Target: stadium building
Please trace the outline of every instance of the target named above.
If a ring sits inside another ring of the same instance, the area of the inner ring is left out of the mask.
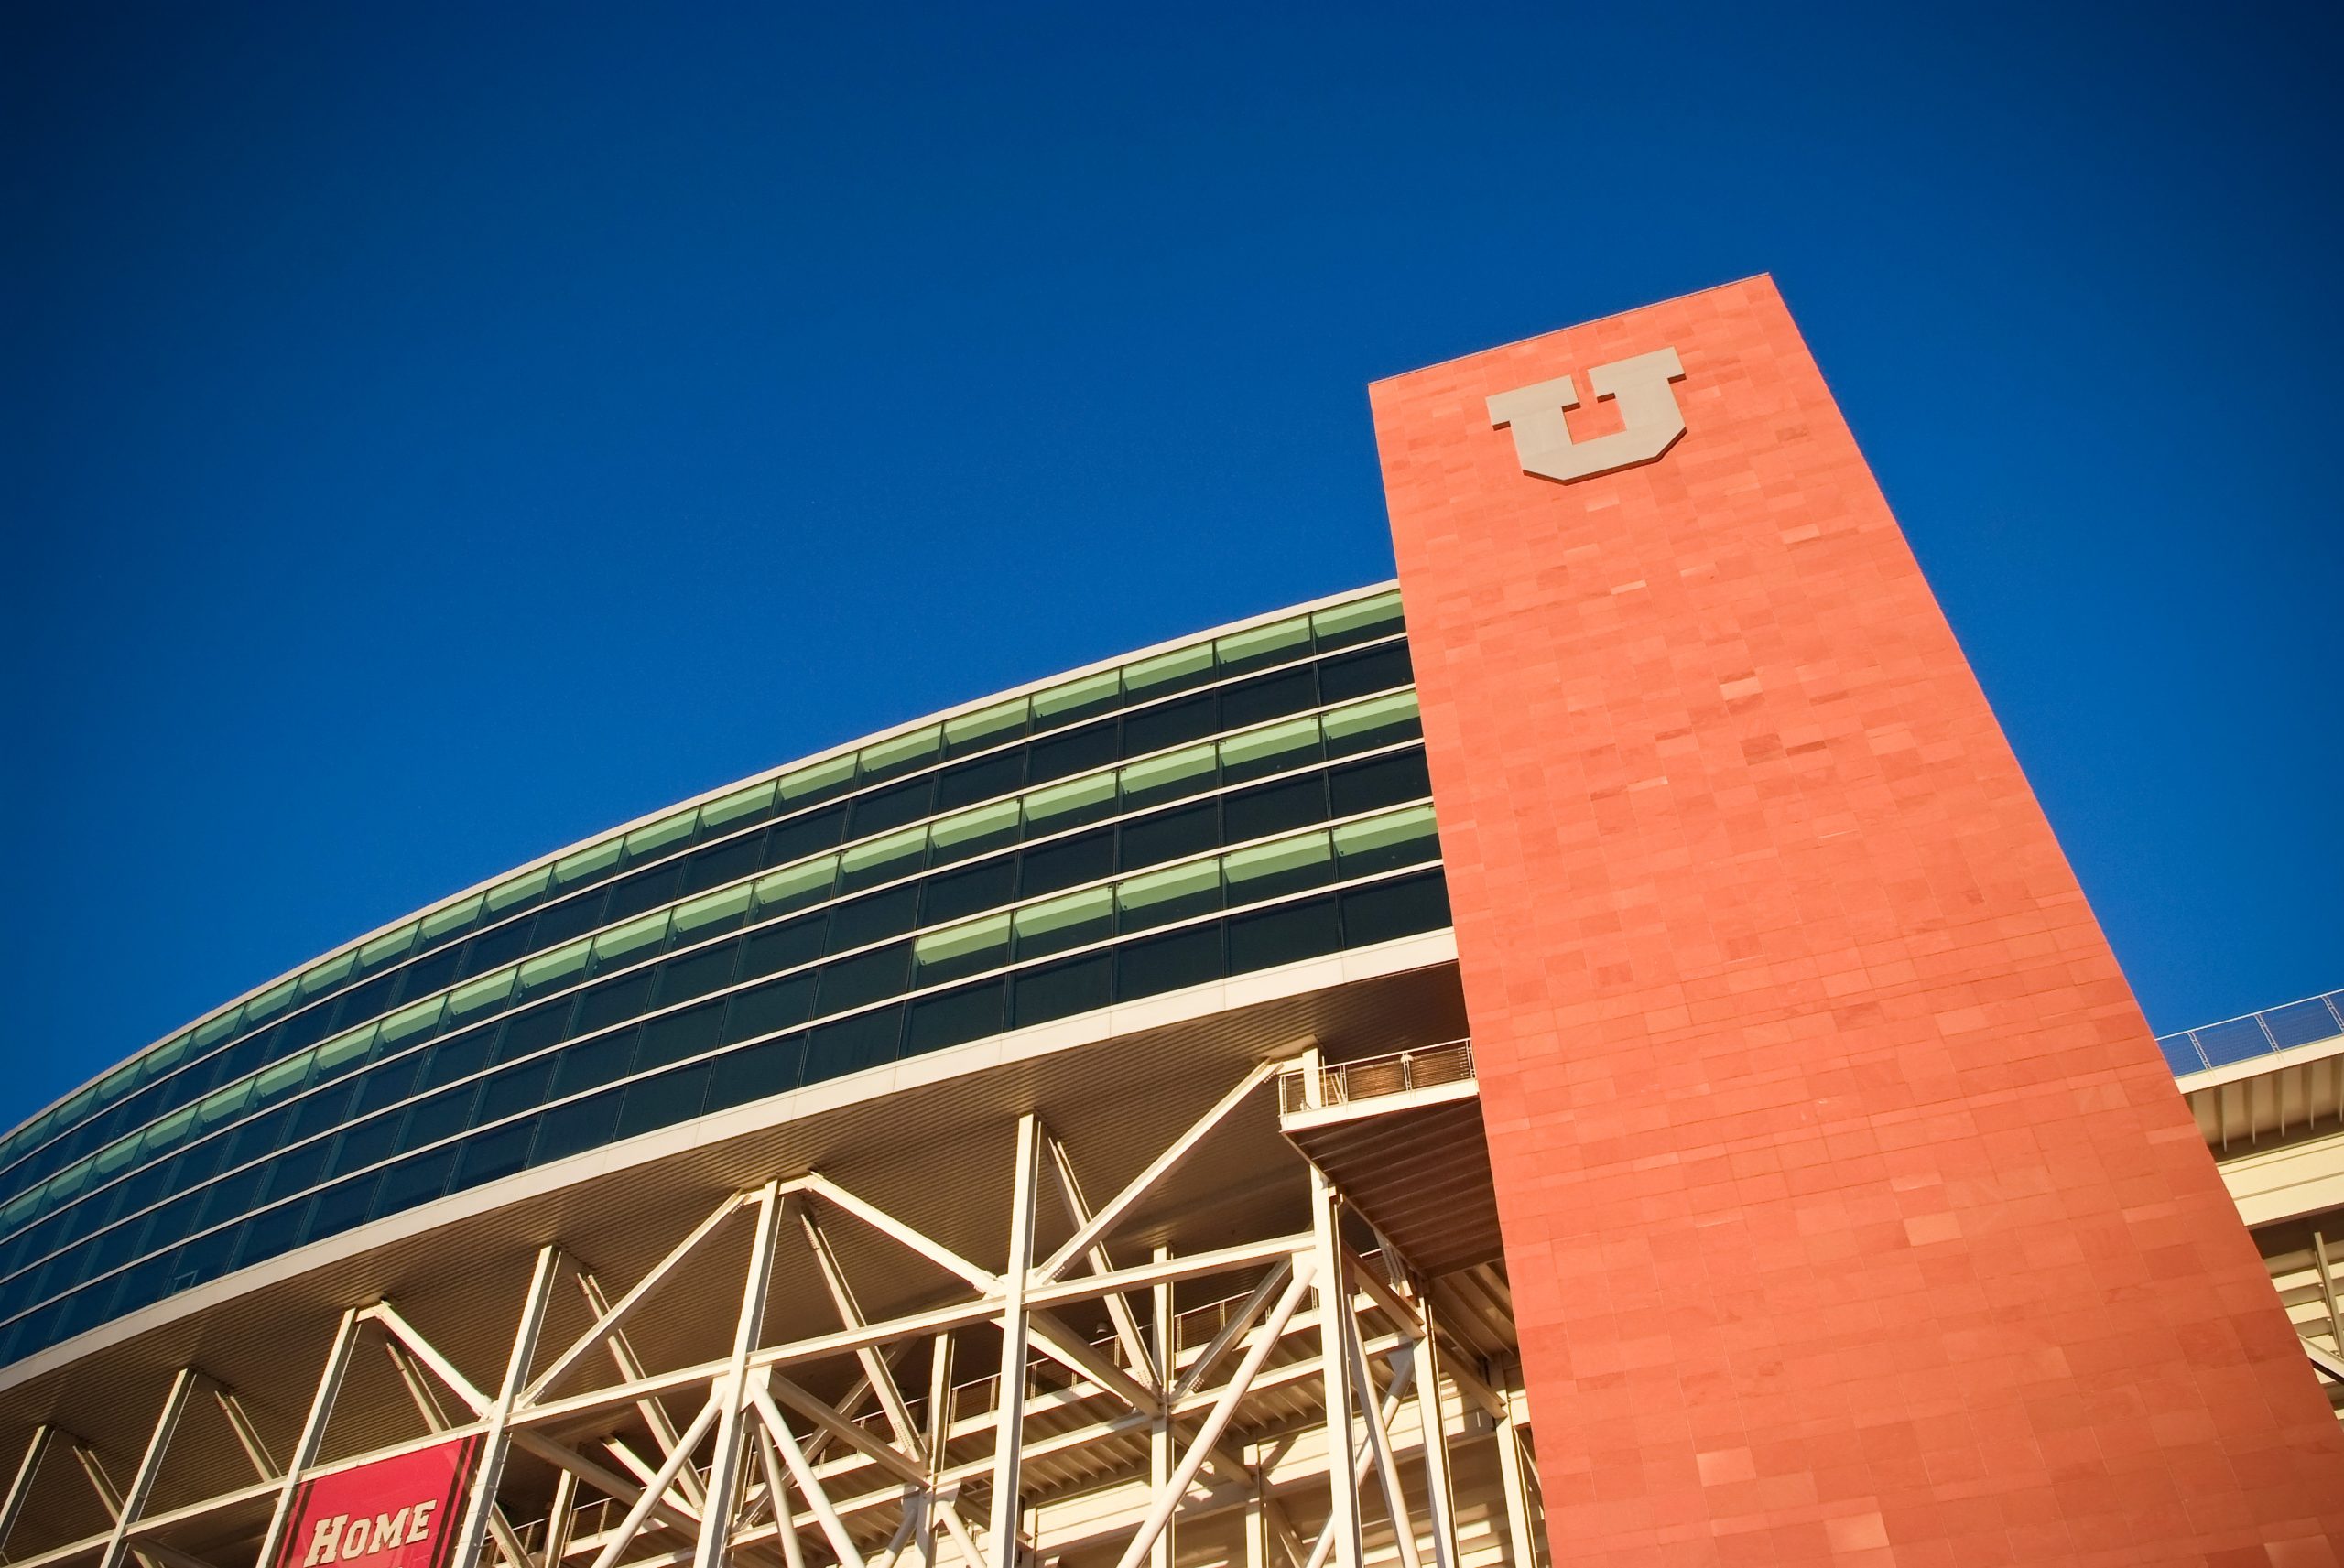
[[[0,1141],[0,1441],[13,1445],[0,1547],[11,1568],[1542,1568],[1546,1564],[2335,1563],[2343,1558],[2344,995],[2155,1041],[1773,284],[1762,277],[1426,369],[1373,388],[1399,579],[1175,641],[909,723],[721,790],[483,883],[301,967],[133,1056]]]

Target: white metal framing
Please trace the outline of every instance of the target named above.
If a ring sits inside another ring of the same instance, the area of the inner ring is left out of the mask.
[[[1239,1514],[1248,1568],[1363,1568],[1371,1528],[1401,1568],[1460,1568],[1454,1471],[1459,1444],[1495,1439],[1493,1530],[1512,1568],[1536,1568],[1536,1482],[1525,1458],[1518,1370],[1442,1332],[1433,1291],[1383,1238],[1363,1257],[1346,1236],[1374,1234],[1316,1166],[1308,1167],[1310,1228],[1178,1255],[1158,1243],[1145,1263],[1118,1263],[1111,1249],[1118,1229],[1279,1067],[1257,1065],[1102,1204],[1087,1201],[1065,1148],[1030,1111],[1017,1120],[1005,1268],[987,1269],[816,1171],[728,1196],[617,1299],[555,1245],[539,1249],[495,1390],[478,1389],[386,1301],[344,1312],[288,1461],[280,1468],[233,1393],[189,1365],[173,1376],[128,1487],[117,1489],[95,1454],[53,1425],[35,1429],[0,1505],[0,1552],[62,1438],[108,1511],[104,1531],[11,1561],[11,1567],[228,1568],[173,1543],[222,1510],[269,1502],[269,1522],[251,1562],[271,1562],[300,1481],[461,1435],[483,1439],[457,1544],[456,1568],[720,1568],[727,1563],[790,1568],[1033,1568],[1073,1552],[1115,1568],[1171,1568],[1177,1524]],[[744,1219],[753,1219],[728,1354],[688,1367],[646,1372],[626,1336],[627,1323]],[[360,1344],[377,1338],[414,1403],[424,1435],[392,1447],[320,1463],[328,1423]],[[957,1283],[946,1304],[868,1321],[824,1226],[836,1219],[864,1227]],[[200,1502],[148,1512],[153,1486],[199,1392],[209,1392],[258,1478]],[[840,1328],[783,1343],[764,1341],[777,1237],[794,1221]],[[1131,1440],[1104,1480],[1077,1488],[1110,1502],[1068,1537],[1043,1527],[1029,1465]],[[552,1465],[558,1476],[546,1517],[516,1530],[499,1491],[510,1454]],[[1171,1297],[1177,1283],[1234,1275],[1251,1281],[1210,1332],[1183,1336]],[[951,1382],[962,1335],[997,1336],[999,1373],[974,1411]],[[548,1307],[567,1275],[594,1314],[584,1333],[541,1356]],[[1072,1233],[1046,1257],[1036,1255],[1044,1189],[1054,1189]],[[858,1375],[842,1398],[824,1399],[800,1379],[825,1361],[851,1365]],[[624,1437],[564,1437],[632,1412],[654,1452],[639,1454]],[[916,1400],[897,1380],[896,1363],[915,1346],[929,1351],[927,1387]],[[1062,1315],[1078,1303],[1102,1311],[1112,1328],[1094,1345]],[[1291,1399],[1318,1391],[1317,1414],[1297,1425]],[[1324,1515],[1313,1537],[1294,1521]]]

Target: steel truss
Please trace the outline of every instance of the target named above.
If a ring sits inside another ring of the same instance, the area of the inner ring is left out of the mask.
[[[1517,1365],[1492,1346],[1510,1305],[1494,1272],[1426,1281],[1306,1160],[1308,1227],[1179,1255],[1158,1244],[1144,1262],[1116,1252],[1119,1231],[1279,1068],[1260,1064],[1103,1203],[1090,1202],[1066,1149],[1035,1114],[1018,1118],[1004,1265],[974,1261],[816,1171],[730,1195],[620,1294],[554,1244],[538,1251],[498,1382],[479,1388],[385,1300],[343,1312],[300,1430],[280,1460],[234,1394],[191,1365],[178,1371],[125,1485],[71,1433],[48,1424],[34,1431],[0,1508],[0,1554],[32,1488],[69,1451],[112,1520],[105,1531],[9,1561],[11,1568],[243,1568],[273,1561],[298,1483],[459,1436],[480,1436],[482,1454],[460,1525],[453,1568],[1039,1568],[1046,1563],[1173,1568],[1177,1537],[1243,1568],[1466,1568],[1469,1563],[1538,1568],[1539,1505]],[[354,1360],[370,1344],[387,1358],[415,1407],[418,1435],[396,1445],[320,1463],[326,1428]],[[217,1410],[254,1474],[251,1482],[197,1502],[150,1512],[154,1481],[199,1400]],[[948,1293],[941,1305],[868,1319],[831,1238],[841,1226],[859,1227],[928,1266]],[[726,1355],[667,1370],[647,1370],[627,1330],[675,1309],[732,1322]],[[775,1344],[765,1336],[780,1238],[802,1238],[813,1267],[784,1287],[829,1302],[836,1329]],[[255,1552],[212,1561],[173,1544],[204,1521],[265,1503],[269,1518]],[[745,1231],[749,1238],[731,1303],[670,1287]],[[559,1346],[541,1343],[557,1292],[577,1291],[592,1325]],[[1480,1455],[1471,1528],[1460,1522],[1459,1461]],[[1045,1253],[1038,1240],[1047,1194],[1072,1230]],[[553,1481],[525,1491],[507,1484],[517,1457]],[[1228,1292],[1176,1311],[1176,1288],[1199,1296],[1219,1281]],[[1070,1325],[1070,1309],[1108,1325],[1095,1340]]]

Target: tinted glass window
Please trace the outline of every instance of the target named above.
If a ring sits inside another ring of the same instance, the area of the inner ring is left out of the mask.
[[[400,1140],[402,1147],[412,1151],[452,1136],[472,1124],[471,1110],[479,1092],[477,1084],[465,1083],[417,1103],[408,1109]]]
[[[911,944],[899,942],[851,958],[834,961],[820,970],[819,1011],[827,1013],[859,1006],[901,992],[905,985]]]
[[[613,1089],[547,1109],[541,1117],[538,1135],[531,1152],[531,1164],[539,1165],[610,1142],[616,1126],[621,1093]]]
[[[558,1096],[566,1097],[615,1081],[631,1070],[636,1042],[635,1031],[623,1031],[571,1046],[557,1055],[558,1066],[551,1092]]]
[[[511,1175],[525,1167],[530,1141],[537,1128],[533,1118],[468,1139],[460,1152],[453,1186],[459,1189]]]
[[[803,973],[735,994],[730,1000],[723,1032],[725,1044],[757,1038],[793,1027],[811,1018],[818,982],[815,974]]]
[[[1334,770],[1329,777],[1335,816],[1349,816],[1421,798],[1431,793],[1425,752],[1417,749]]]
[[[997,1033],[1002,1025],[1004,983],[998,979],[969,988],[925,998],[909,1004],[905,1049],[908,1054],[957,1045]]]
[[[1112,763],[1119,755],[1115,724],[1112,721],[1036,741],[1030,751],[1028,782],[1037,784],[1064,778]]]
[[[550,1086],[557,1058],[548,1054],[500,1071],[484,1081],[474,1118],[476,1123],[488,1123],[542,1104]]]
[[[754,833],[694,852],[688,860],[681,892],[688,894],[704,892],[751,874],[763,867],[764,845],[762,836]]]
[[[1174,747],[1213,734],[1218,728],[1218,703],[1214,694],[1208,693],[1134,713],[1123,719],[1123,754],[1134,757]]]
[[[1223,806],[1226,841],[1241,843],[1304,827],[1324,820],[1327,814],[1325,776],[1316,773],[1236,792],[1224,799]]]
[[[809,1085],[895,1060],[902,1011],[900,1003],[815,1029],[809,1038],[805,1078]]]
[[[1318,693],[1313,667],[1306,666],[1241,682],[1224,688],[1221,693],[1222,726],[1230,730],[1241,729],[1317,706]]]
[[[643,970],[587,990],[579,1001],[576,1033],[590,1033],[641,1013],[647,1006],[654,977],[650,970]]]
[[[1221,979],[1225,975],[1220,927],[1213,924],[1123,946],[1116,950],[1116,1000],[1128,1000]]]
[[[909,884],[841,905],[832,911],[828,949],[835,953],[912,930],[917,916],[919,888]]]
[[[1015,976],[1012,1026],[1026,1027],[1110,1005],[1112,954],[1102,951]]]
[[[533,935],[534,942],[540,950],[577,937],[599,928],[604,922],[602,917],[605,896],[602,892],[591,892],[548,907],[539,914]]]
[[[809,962],[821,956],[829,917],[817,914],[754,932],[745,938],[738,979],[751,979]]]
[[[1407,645],[1404,641],[1328,660],[1319,667],[1323,700],[1331,704],[1411,683],[1413,676]]]
[[[711,1111],[736,1106],[798,1087],[806,1037],[799,1033],[763,1042],[716,1059],[707,1108]]]
[[[932,877],[927,884],[920,919],[928,926],[946,923],[1004,905],[1015,896],[1015,858],[1004,857],[957,871]]]
[[[1233,973],[1272,967],[1335,952],[1342,944],[1335,898],[1324,895],[1254,913],[1232,916],[1228,922],[1229,964]]]
[[[706,994],[730,982],[738,954],[736,943],[726,942],[705,951],[673,959],[660,966],[654,1005],[664,1006]]]
[[[1122,828],[1121,869],[1133,870],[1183,858],[1211,849],[1221,842],[1219,802],[1207,801],[1189,807],[1125,823]]]
[[[939,812],[976,804],[1015,792],[1024,784],[1026,759],[1023,749],[1014,749],[1000,754],[945,770],[938,781],[935,806]]]
[[[767,866],[777,866],[838,845],[845,824],[845,810],[840,806],[779,823],[771,829],[764,860]]]
[[[616,1132],[617,1138],[630,1137],[684,1120],[700,1114],[711,1074],[710,1064],[697,1063],[628,1086],[625,1090]]]
[[[637,1071],[643,1071],[678,1062],[712,1049],[719,1045],[725,1004],[721,1001],[704,1004],[649,1021],[643,1026],[642,1044],[637,1055]]]
[[[1343,892],[1340,896],[1345,942],[1353,947],[1438,929],[1451,924],[1443,875],[1435,871]]]
[[[1020,897],[1047,893],[1112,874],[1114,868],[1114,830],[1110,828],[1080,835],[1056,843],[1029,849],[1021,853]]]

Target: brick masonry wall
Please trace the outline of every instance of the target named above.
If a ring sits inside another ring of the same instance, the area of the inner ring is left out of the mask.
[[[1418,682],[1557,1564],[2332,1565],[2344,1559],[2344,1444],[2128,987],[1980,689],[1773,283],[1763,276],[1380,382],[1371,392]],[[1588,402],[1569,417],[1580,440],[1621,424],[1588,390],[1590,368],[1667,346],[1678,351],[1686,436],[1655,462],[1567,484],[1525,475],[1484,397],[1568,373]]]

